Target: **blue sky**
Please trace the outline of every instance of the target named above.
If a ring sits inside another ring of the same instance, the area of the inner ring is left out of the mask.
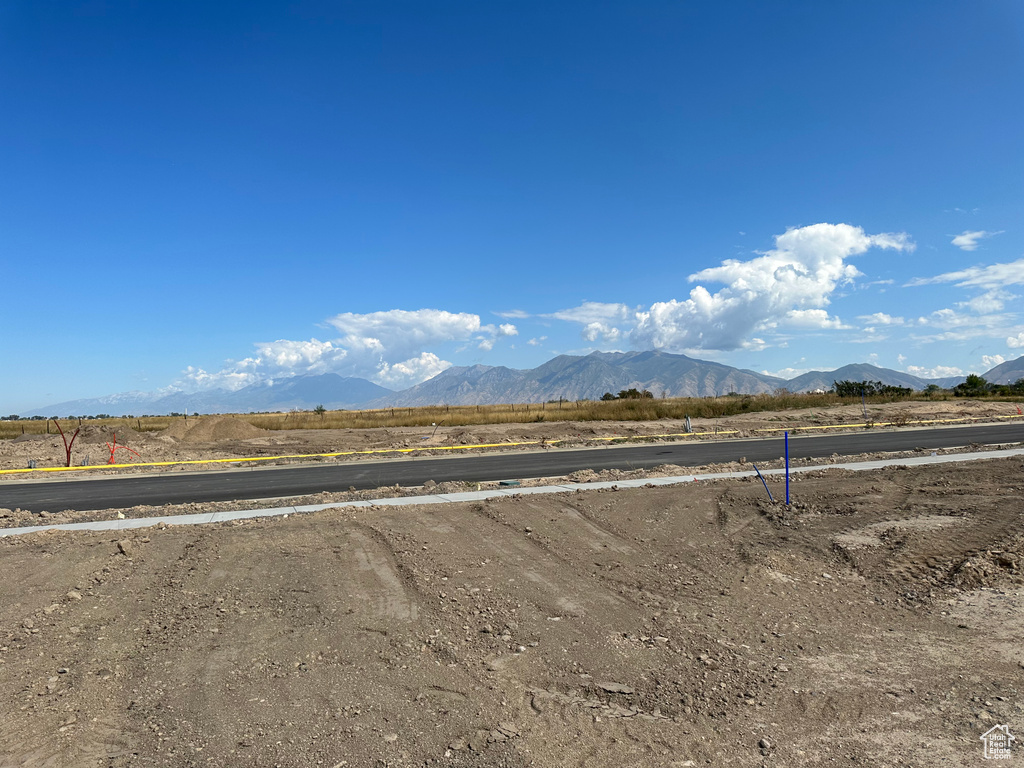
[[[558,353],[657,348],[783,375],[865,361],[922,375],[977,371],[1024,353],[1024,129],[1024,6],[1015,2],[396,2],[372,3],[0,2],[0,360],[0,412],[123,391],[232,386],[300,373],[335,371],[401,389],[455,363],[534,367]]]

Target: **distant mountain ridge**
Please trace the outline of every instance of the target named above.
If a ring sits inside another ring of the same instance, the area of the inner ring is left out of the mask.
[[[835,381],[851,381],[855,382],[870,381],[880,381],[884,384],[892,386],[908,387],[915,390],[922,390],[933,381],[904,373],[867,364],[851,364],[829,372],[811,371],[796,377],[788,382],[787,389],[796,392],[814,391],[820,389],[829,390]]]
[[[725,365],[657,351],[620,353],[595,352],[585,356],[560,355],[534,369],[519,370],[502,367],[475,366],[467,368],[450,368],[427,381],[369,404],[373,407],[401,406],[410,407],[443,403],[454,405],[539,402],[553,400],[598,399],[604,393],[630,388],[647,389],[657,396],[675,397],[724,395],[730,392],[765,393],[786,385],[786,380]]]
[[[1024,356],[1014,360],[1008,361],[996,366],[982,376],[991,383],[998,384],[1012,384],[1024,377]]]
[[[139,392],[123,393],[100,398],[77,400],[60,403],[23,414],[25,416],[81,415],[105,413],[113,416],[196,412],[194,413],[241,413],[255,411],[311,410],[321,404],[330,409],[353,409],[368,401],[394,392],[362,378],[345,377],[332,373],[301,376],[248,386],[234,391],[216,389],[194,393],[177,392],[165,395]]]
[[[366,380],[332,373],[291,377],[250,386],[234,391],[216,389],[191,394],[127,392],[105,397],[60,403],[31,411],[21,416],[53,416],[109,414],[113,416],[193,412],[204,413],[240,413],[259,411],[311,410],[320,404],[329,409],[347,409],[539,402],[553,400],[599,399],[603,393],[632,388],[650,391],[656,397],[696,397],[769,393],[782,388],[797,392],[831,389],[834,381],[874,381],[921,390],[933,383],[948,389],[964,378],[925,379],[902,372],[866,364],[851,364],[832,371],[811,371],[789,380],[726,365],[659,351],[595,352],[585,356],[560,355],[533,369],[514,369],[502,366],[451,367],[432,378],[402,391],[392,391]],[[1024,357],[993,367],[984,377],[996,383],[1008,383],[1024,377]]]

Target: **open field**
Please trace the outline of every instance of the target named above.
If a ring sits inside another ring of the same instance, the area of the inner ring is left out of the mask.
[[[110,534],[50,533],[0,540],[0,766],[647,766],[967,766],[981,761],[981,733],[999,723],[1024,732],[1024,526],[1019,458],[857,474],[827,469],[795,480],[793,508],[768,504],[755,481],[727,481],[661,488],[519,497],[442,506],[331,511],[300,517]]]
[[[711,419],[769,412],[833,409],[848,406],[861,407],[860,398],[841,398],[832,393],[781,393],[700,398],[657,398],[604,401],[571,401],[525,404],[391,408],[371,410],[333,410],[319,414],[309,411],[237,414],[238,419],[264,430],[366,429],[404,427],[432,427],[438,424],[450,427],[568,421],[639,421],[697,419]],[[177,422],[201,417],[180,415],[90,419],[71,417],[56,419],[68,433],[78,426],[125,427],[141,433],[162,432]],[[916,409],[920,403],[942,404],[955,409],[958,403],[973,402],[954,398],[947,393],[933,394],[918,393],[900,398],[875,396],[865,399],[871,408],[907,404]],[[57,434],[57,427],[49,420],[0,421],[0,440],[26,435]],[[1020,399],[1009,396],[991,396],[974,401],[989,403],[1015,403]]]
[[[513,443],[557,444],[563,447],[602,444],[615,439],[661,439],[666,435],[681,435],[687,429],[684,419],[608,421],[538,421],[455,426],[442,422],[425,426],[385,427],[353,429],[260,429],[241,417],[215,416],[170,420],[161,432],[136,431],[130,422],[85,422],[73,446],[73,466],[107,465],[113,447],[116,464],[192,461],[305,454],[402,451],[443,452],[475,446],[506,446]],[[779,431],[819,430],[846,424],[864,424],[864,411],[860,403],[777,411],[764,411],[712,418],[691,417],[691,427],[697,435],[686,438],[759,436]],[[1021,416],[1021,407],[1015,402],[979,400],[883,402],[867,406],[868,420],[875,426],[949,420],[995,420]],[[61,436],[24,434],[11,440],[0,440],[0,470],[23,469],[33,460],[37,467],[63,467],[67,460]],[[42,422],[4,422],[41,427]],[[366,456],[336,456],[340,461]]]

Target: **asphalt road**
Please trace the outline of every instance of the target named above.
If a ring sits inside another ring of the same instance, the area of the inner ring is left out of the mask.
[[[393,485],[418,486],[429,480],[474,482],[565,475],[581,469],[647,469],[664,464],[692,466],[733,461],[745,456],[747,461],[758,462],[782,458],[784,450],[783,436],[772,438],[649,444],[588,449],[550,449],[539,451],[464,455],[455,457],[365,461],[208,472],[173,473],[111,478],[30,482],[8,479],[0,481],[0,508],[19,508],[30,511],[94,510],[146,505],[277,498]],[[948,428],[871,431],[790,437],[790,457],[796,459],[886,451],[957,447],[972,444],[1000,444],[1024,442],[1024,424],[1016,422]]]

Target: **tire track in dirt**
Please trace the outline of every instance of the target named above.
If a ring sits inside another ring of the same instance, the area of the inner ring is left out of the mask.
[[[385,618],[413,621],[417,619],[419,611],[418,603],[415,595],[410,595],[405,583],[396,566],[393,555],[383,542],[378,541],[365,530],[352,526],[348,533],[349,541],[352,546],[356,572],[364,576],[361,580],[360,593],[367,602],[375,605],[377,614]]]

